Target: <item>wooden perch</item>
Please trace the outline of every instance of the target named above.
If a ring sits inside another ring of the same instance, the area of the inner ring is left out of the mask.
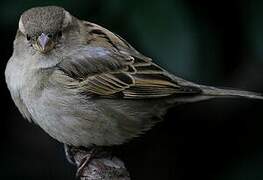
[[[130,180],[130,176],[124,164],[119,158],[110,156],[103,156],[102,158],[98,158],[96,157],[91,159],[89,163],[85,165],[83,169],[82,170],[80,178],[82,180]],[[77,166],[78,167],[80,166],[82,161],[84,157],[85,158],[91,153],[88,151],[86,151],[82,149],[75,149],[74,152],[74,159]]]

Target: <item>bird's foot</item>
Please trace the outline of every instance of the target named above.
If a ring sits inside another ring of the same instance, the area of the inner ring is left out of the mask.
[[[82,157],[80,161],[78,161],[77,166],[78,167],[76,175],[77,179],[79,177],[84,177],[83,172],[85,168],[89,167],[89,166],[95,158],[96,159],[108,158],[108,157],[112,158],[111,152],[109,147],[92,147],[88,149],[88,148],[85,149],[85,155],[83,156]],[[84,150],[84,149],[79,150],[83,152]],[[97,166],[100,164],[96,163]],[[106,152],[105,150],[106,148]]]
[[[96,153],[96,149],[94,148],[84,156],[81,160],[77,166],[78,166],[76,174],[77,179],[78,178],[83,176],[83,171],[86,166],[87,168],[89,164],[93,159],[94,157],[95,159]]]
[[[99,147],[93,146],[88,148],[82,147],[77,147],[66,145],[64,145],[65,152],[67,160],[72,164],[76,166],[77,166],[77,170],[76,175],[77,178],[85,176],[83,174],[83,172],[85,168],[89,168],[89,166],[94,159],[96,159],[112,157],[110,151],[111,150],[107,147]]]
[[[70,164],[74,165],[78,165],[77,164],[74,157],[75,153],[74,151],[74,147],[73,147],[69,145],[64,144],[64,147],[66,158]]]

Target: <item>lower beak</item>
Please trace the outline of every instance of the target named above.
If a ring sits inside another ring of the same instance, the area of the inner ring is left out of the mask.
[[[42,33],[38,38],[36,43],[34,47],[34,48],[42,53],[45,53],[49,51],[54,48],[54,43],[46,34]]]

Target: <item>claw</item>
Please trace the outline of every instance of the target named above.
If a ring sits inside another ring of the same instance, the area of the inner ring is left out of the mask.
[[[92,160],[95,156],[96,155],[96,151],[97,150],[93,149],[91,151],[82,158],[78,166],[78,168],[76,174],[76,178],[84,177],[83,176],[83,171],[85,167],[87,167]]]

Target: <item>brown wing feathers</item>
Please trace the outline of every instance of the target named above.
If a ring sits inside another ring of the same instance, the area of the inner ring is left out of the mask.
[[[108,56],[99,57],[101,61],[104,57],[103,61],[110,61],[112,57],[120,58],[115,61],[121,64],[118,68],[106,72],[102,71],[92,74],[87,74],[86,78],[82,79],[79,83],[80,90],[84,93],[113,98],[115,94],[121,94],[122,98],[132,99],[155,98],[168,96],[172,95],[189,93],[194,94],[200,93],[199,89],[190,87],[182,86],[177,83],[176,80],[171,78],[165,70],[152,62],[150,58],[144,56],[138,52],[127,42],[104,28],[92,23],[84,22],[87,27],[87,41],[91,47],[101,47],[109,49],[112,54],[108,57]],[[96,62],[96,56],[91,60],[87,60],[85,61]],[[109,43],[98,43],[105,41]]]
[[[128,88],[132,85],[134,84],[134,82],[130,75],[123,73],[106,73],[108,74],[104,74],[93,76],[92,76],[84,81],[80,82],[80,87],[85,91],[91,92],[95,94],[103,96],[112,95],[119,92],[123,91]]]

